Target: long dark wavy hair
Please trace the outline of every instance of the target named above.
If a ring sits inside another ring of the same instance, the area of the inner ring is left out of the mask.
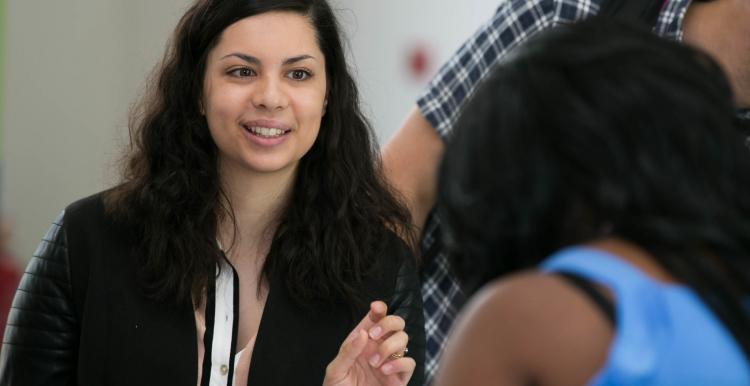
[[[457,272],[471,291],[497,277],[535,265],[558,249],[612,235],[623,238],[647,250],[655,260],[679,281],[691,287],[731,331],[750,359],[750,317],[742,302],[750,293],[750,154],[734,124],[734,109],[730,88],[718,65],[707,55],[677,43],[665,41],[647,31],[606,20],[593,20],[553,30],[527,44],[496,69],[462,114],[441,167],[439,183],[440,210],[447,225],[447,237]]]
[[[282,278],[294,300],[301,302],[344,302],[353,307],[361,302],[364,277],[376,271],[379,254],[395,234],[409,235],[410,215],[382,178],[374,134],[360,110],[358,92],[347,66],[337,21],[332,10],[325,0],[197,0],[187,11],[178,24],[162,63],[155,71],[151,87],[131,116],[131,146],[124,163],[123,182],[106,196],[107,209],[117,218],[138,230],[139,277],[146,294],[154,299],[185,301],[199,298],[214,276],[217,263],[223,256],[216,243],[217,226],[221,219],[233,218],[231,205],[221,187],[217,166],[217,150],[200,109],[207,54],[218,42],[224,29],[241,19],[271,11],[293,12],[307,17],[317,32],[317,41],[326,59],[328,101],[318,137],[309,151],[300,161],[290,200],[283,211],[262,270],[264,278]]]

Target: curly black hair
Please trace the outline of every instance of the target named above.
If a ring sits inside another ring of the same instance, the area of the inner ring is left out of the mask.
[[[272,11],[293,12],[307,17],[316,31],[318,43],[325,57],[327,78],[327,105],[319,134],[311,149],[300,161],[290,200],[281,214],[269,253],[263,267],[264,278],[281,277],[294,299],[303,304],[311,302],[346,302],[353,307],[361,303],[363,278],[377,267],[376,258],[393,233],[410,236],[410,214],[383,179],[374,133],[360,110],[358,92],[348,68],[336,18],[326,0],[197,0],[187,11],[179,23],[161,65],[156,69],[150,89],[131,116],[131,148],[125,158],[122,183],[107,194],[107,209],[119,219],[137,228],[140,236],[139,274],[145,294],[155,299],[198,300],[215,273],[216,262],[223,257],[216,243],[217,225],[223,219],[233,219],[231,205],[221,187],[217,166],[217,150],[200,109],[207,54],[217,43],[224,29],[241,19]]]
[[[679,281],[691,287],[734,334],[746,353],[750,355],[750,319],[743,303],[750,292],[750,154],[743,144],[743,135],[734,125],[735,113],[730,86],[718,65],[708,55],[686,46],[658,38],[650,32],[602,18],[554,29],[522,46],[509,61],[497,67],[462,113],[441,166],[439,189],[440,210],[448,228],[446,240],[452,251],[456,270],[471,291],[496,277],[535,265],[558,249],[614,234],[645,249]]]

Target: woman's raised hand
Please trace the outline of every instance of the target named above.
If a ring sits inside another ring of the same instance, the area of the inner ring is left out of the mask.
[[[352,331],[342,344],[338,354],[327,367],[323,386],[361,386],[365,385],[402,386],[407,384],[413,373],[416,366],[414,359],[404,356],[408,341],[408,336],[404,330],[405,322],[401,317],[393,315],[386,316],[387,310],[386,304],[380,300],[371,303],[369,312]]]

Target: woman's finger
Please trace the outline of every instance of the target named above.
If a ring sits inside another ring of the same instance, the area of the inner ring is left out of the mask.
[[[375,353],[371,355],[368,359],[369,364],[374,367],[378,367],[385,362],[394,359],[398,359],[403,355],[408,343],[408,335],[403,331],[398,331],[379,344]]]
[[[329,364],[326,369],[326,373],[324,385],[331,385],[346,377],[350,369],[354,364],[359,356],[363,351],[367,344],[368,340],[367,334],[364,330],[358,329],[353,332],[341,346],[337,355]]]
[[[375,339],[375,340],[387,337],[391,333],[403,330],[405,327],[405,323],[404,319],[399,316],[395,315],[388,315],[379,320],[376,324],[369,328],[368,333],[371,339]]]
[[[379,370],[385,375],[392,375],[396,374],[401,381],[402,381],[405,386],[411,378],[416,367],[416,363],[414,359],[409,357],[404,357],[399,359],[389,361],[382,365]]]
[[[355,328],[356,331],[360,329],[368,331],[376,324],[382,319],[386,316],[387,310],[387,305],[382,301],[377,300],[370,303],[370,309],[363,319],[359,323]]]

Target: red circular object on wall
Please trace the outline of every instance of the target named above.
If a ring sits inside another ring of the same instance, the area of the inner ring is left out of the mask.
[[[428,51],[423,44],[417,44],[410,49],[408,55],[408,62],[410,75],[417,79],[421,79],[425,77],[430,69],[430,56]]]

